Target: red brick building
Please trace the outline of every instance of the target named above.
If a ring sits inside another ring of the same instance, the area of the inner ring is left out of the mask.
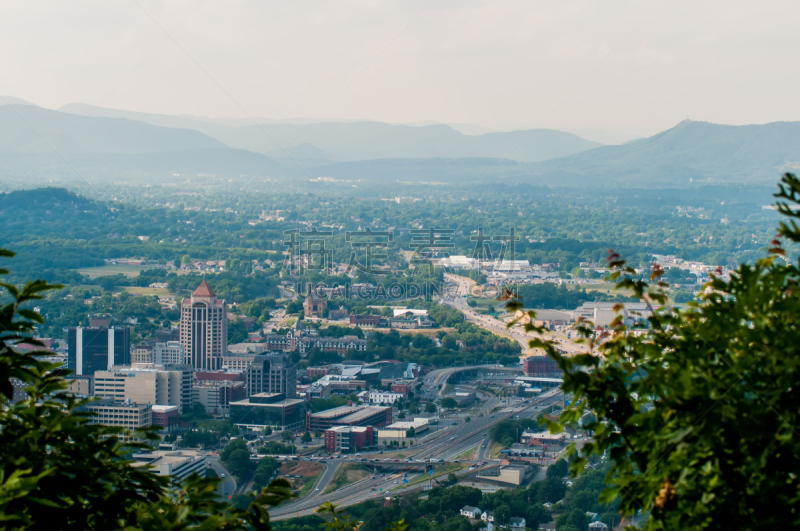
[[[359,451],[366,447],[374,445],[374,430],[372,426],[361,427],[343,426],[338,426],[324,431],[326,449],[330,452],[336,452],[347,453],[355,451]]]
[[[170,406],[152,405],[152,421],[153,425],[161,427],[163,431],[170,431],[179,425],[180,408],[177,406]]]
[[[396,393],[402,393],[404,400],[407,400],[410,392],[412,391],[413,382],[405,381],[398,381],[391,384],[391,392]]]
[[[324,367],[308,367],[306,370],[306,374],[308,378],[315,378],[320,376],[324,376],[330,374],[330,368]]]
[[[381,319],[381,315],[371,315],[366,314],[362,315],[350,315],[350,325],[367,326],[379,326]]]
[[[563,376],[562,372],[555,361],[547,356],[532,356],[525,359],[523,363],[524,373],[526,376],[548,378],[559,378]]]

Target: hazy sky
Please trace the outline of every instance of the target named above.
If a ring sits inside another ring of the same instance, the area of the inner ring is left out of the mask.
[[[244,117],[248,115],[279,119],[302,117],[365,119],[410,123],[426,121],[479,124],[496,128],[531,126],[593,127],[646,135],[671,126],[685,118],[735,124],[800,119],[800,70],[798,66],[800,3],[796,1],[535,1],[406,0],[395,2],[367,1],[198,1],[3,1],[0,5],[0,94],[13,95],[53,109],[72,101],[145,112]]]

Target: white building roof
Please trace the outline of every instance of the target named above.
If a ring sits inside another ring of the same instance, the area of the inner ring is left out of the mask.
[[[412,421],[396,422],[385,427],[384,430],[401,430],[406,431],[411,428],[417,429],[428,425],[428,418],[416,418]]]
[[[393,317],[396,317],[404,315],[411,314],[417,316],[427,316],[429,312],[425,309],[421,309],[399,308],[393,308]]]

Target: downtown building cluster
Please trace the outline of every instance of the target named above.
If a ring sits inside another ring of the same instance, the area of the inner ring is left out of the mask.
[[[192,294],[180,303],[180,322],[177,328],[156,331],[153,338],[132,343],[129,327],[113,325],[110,317],[91,318],[88,327],[75,326],[68,329],[66,365],[73,373],[70,382],[73,393],[99,398],[85,407],[94,414],[92,422],[134,430],[155,424],[165,432],[181,431],[180,415],[194,411],[200,406],[215,418],[229,418],[243,436],[258,435],[267,430],[311,431],[323,437],[331,452],[353,451],[377,444],[381,432],[392,440],[405,436],[408,430],[404,422],[392,432],[393,406],[399,400],[408,400],[421,372],[416,364],[390,361],[362,364],[335,364],[298,370],[297,361],[314,351],[331,352],[341,355],[367,350],[367,340],[351,335],[335,338],[321,336],[316,328],[296,322],[286,334],[266,333],[258,343],[228,344],[228,307],[225,300],[219,298],[204,280]],[[359,397],[342,407],[313,412],[311,400],[329,398],[335,394]]]

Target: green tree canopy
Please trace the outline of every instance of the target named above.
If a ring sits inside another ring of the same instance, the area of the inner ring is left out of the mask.
[[[458,405],[455,399],[451,397],[446,397],[442,399],[440,404],[443,409],[452,409],[457,408]]]
[[[46,358],[51,352],[18,353],[11,347],[20,342],[43,346],[33,336],[36,325],[45,321],[38,313],[26,308],[30,303],[41,299],[42,293],[57,287],[42,281],[32,281],[19,288],[7,283],[0,283],[10,301],[0,309],[0,459],[0,518],[3,528],[14,530],[62,529],[70,530],[145,529],[270,529],[266,506],[279,503],[292,495],[289,482],[277,479],[241,509],[219,500],[216,495],[217,480],[193,475],[183,481],[156,475],[145,467],[134,467],[126,456],[132,451],[149,449],[158,439],[151,430],[134,433],[119,428],[90,423],[91,414],[85,408],[93,399],[80,399],[68,392],[64,377],[70,373],[57,364],[37,359],[34,355]],[[14,385],[12,378],[25,386],[25,397],[13,403]],[[0,257],[10,257],[14,254],[0,248]],[[121,436],[133,439],[122,444]],[[0,275],[8,275],[8,270],[0,269]]]
[[[630,290],[653,311],[648,318],[649,334],[630,335],[620,315],[609,327],[595,329],[588,323],[580,323],[579,330],[587,339],[587,354],[563,357],[553,345],[534,340],[531,345],[545,348],[564,371],[563,390],[575,396],[560,418],[561,426],[577,421],[590,410],[598,420],[586,426],[594,431],[593,440],[584,445],[570,466],[573,474],[581,473],[589,457],[606,453],[612,462],[603,499],[609,501],[619,496],[621,512],[627,516],[641,510],[650,512],[647,529],[714,529],[797,528],[800,524],[800,437],[796,431],[800,421],[799,353],[800,273],[797,262],[787,259],[782,240],[800,244],[800,179],[786,173],[780,187],[778,209],[785,216],[767,256],[752,264],[740,264],[728,278],[715,274],[702,295],[685,310],[669,306],[662,269],[655,265],[649,282],[643,280],[614,252],[608,257],[618,286]]]

